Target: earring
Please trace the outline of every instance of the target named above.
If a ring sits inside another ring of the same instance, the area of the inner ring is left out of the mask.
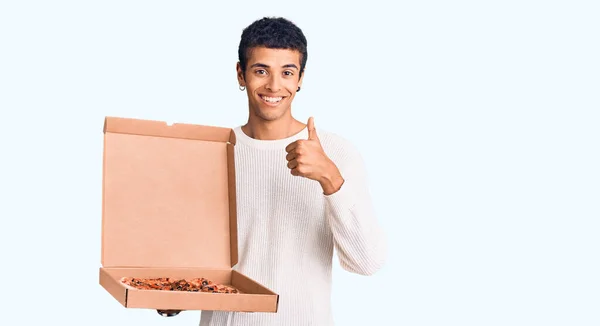
[[[298,93],[301,89],[300,85],[297,90]]]
[[[240,85],[239,87],[240,91],[243,91],[247,88],[244,86]]]

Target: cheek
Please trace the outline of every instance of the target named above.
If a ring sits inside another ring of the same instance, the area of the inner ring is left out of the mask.
[[[246,75],[245,82],[247,86],[247,87],[251,89],[256,88],[257,85],[260,85],[260,79],[258,79],[254,76],[250,75],[252,74],[247,73]]]
[[[290,78],[286,78],[284,81],[285,84],[288,85],[293,88],[294,87],[298,85],[299,81],[296,77],[288,77]]]
[[[246,80],[247,89],[251,91],[250,92],[255,94],[258,91],[263,90],[268,83],[268,78],[260,78],[252,77],[248,76]],[[283,78],[279,80],[280,89],[285,92],[287,90],[289,94],[294,94],[298,87],[299,81],[295,76],[288,78]]]
[[[298,81],[296,80],[286,80],[284,84],[284,86],[290,93],[294,93],[296,90],[298,86]]]

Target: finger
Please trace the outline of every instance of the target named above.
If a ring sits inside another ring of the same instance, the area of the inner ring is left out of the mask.
[[[291,152],[286,155],[286,159],[287,161],[291,161],[291,160],[296,158],[296,153],[297,152],[293,151]]]
[[[293,168],[295,169],[291,169],[290,172],[291,174],[295,176],[299,176],[300,174],[298,170],[296,169],[298,168]]]
[[[310,117],[307,124],[308,134],[308,139],[313,140],[314,140],[318,139],[314,125],[314,118],[312,117]]]
[[[295,141],[286,146],[285,150],[289,153],[292,150],[297,147],[298,143],[298,141]]]
[[[289,161],[287,165],[289,169],[295,169],[298,165],[297,159],[296,161],[295,159],[290,161]]]

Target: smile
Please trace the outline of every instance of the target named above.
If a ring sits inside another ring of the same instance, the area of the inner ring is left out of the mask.
[[[262,100],[268,103],[272,104],[276,104],[280,102],[284,97],[270,97],[262,95],[259,95]]]

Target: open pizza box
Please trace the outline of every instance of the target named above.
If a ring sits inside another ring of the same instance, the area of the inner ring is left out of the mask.
[[[238,260],[236,202],[234,154],[235,135],[232,129],[188,124],[169,124],[159,121],[106,117],[104,127],[101,264],[99,275],[100,285],[125,307],[164,310],[212,310],[254,312],[278,312],[278,295],[250,278],[232,269]],[[215,283],[233,286],[240,293],[222,293],[135,289],[121,282],[125,277],[190,279],[205,278]]]

